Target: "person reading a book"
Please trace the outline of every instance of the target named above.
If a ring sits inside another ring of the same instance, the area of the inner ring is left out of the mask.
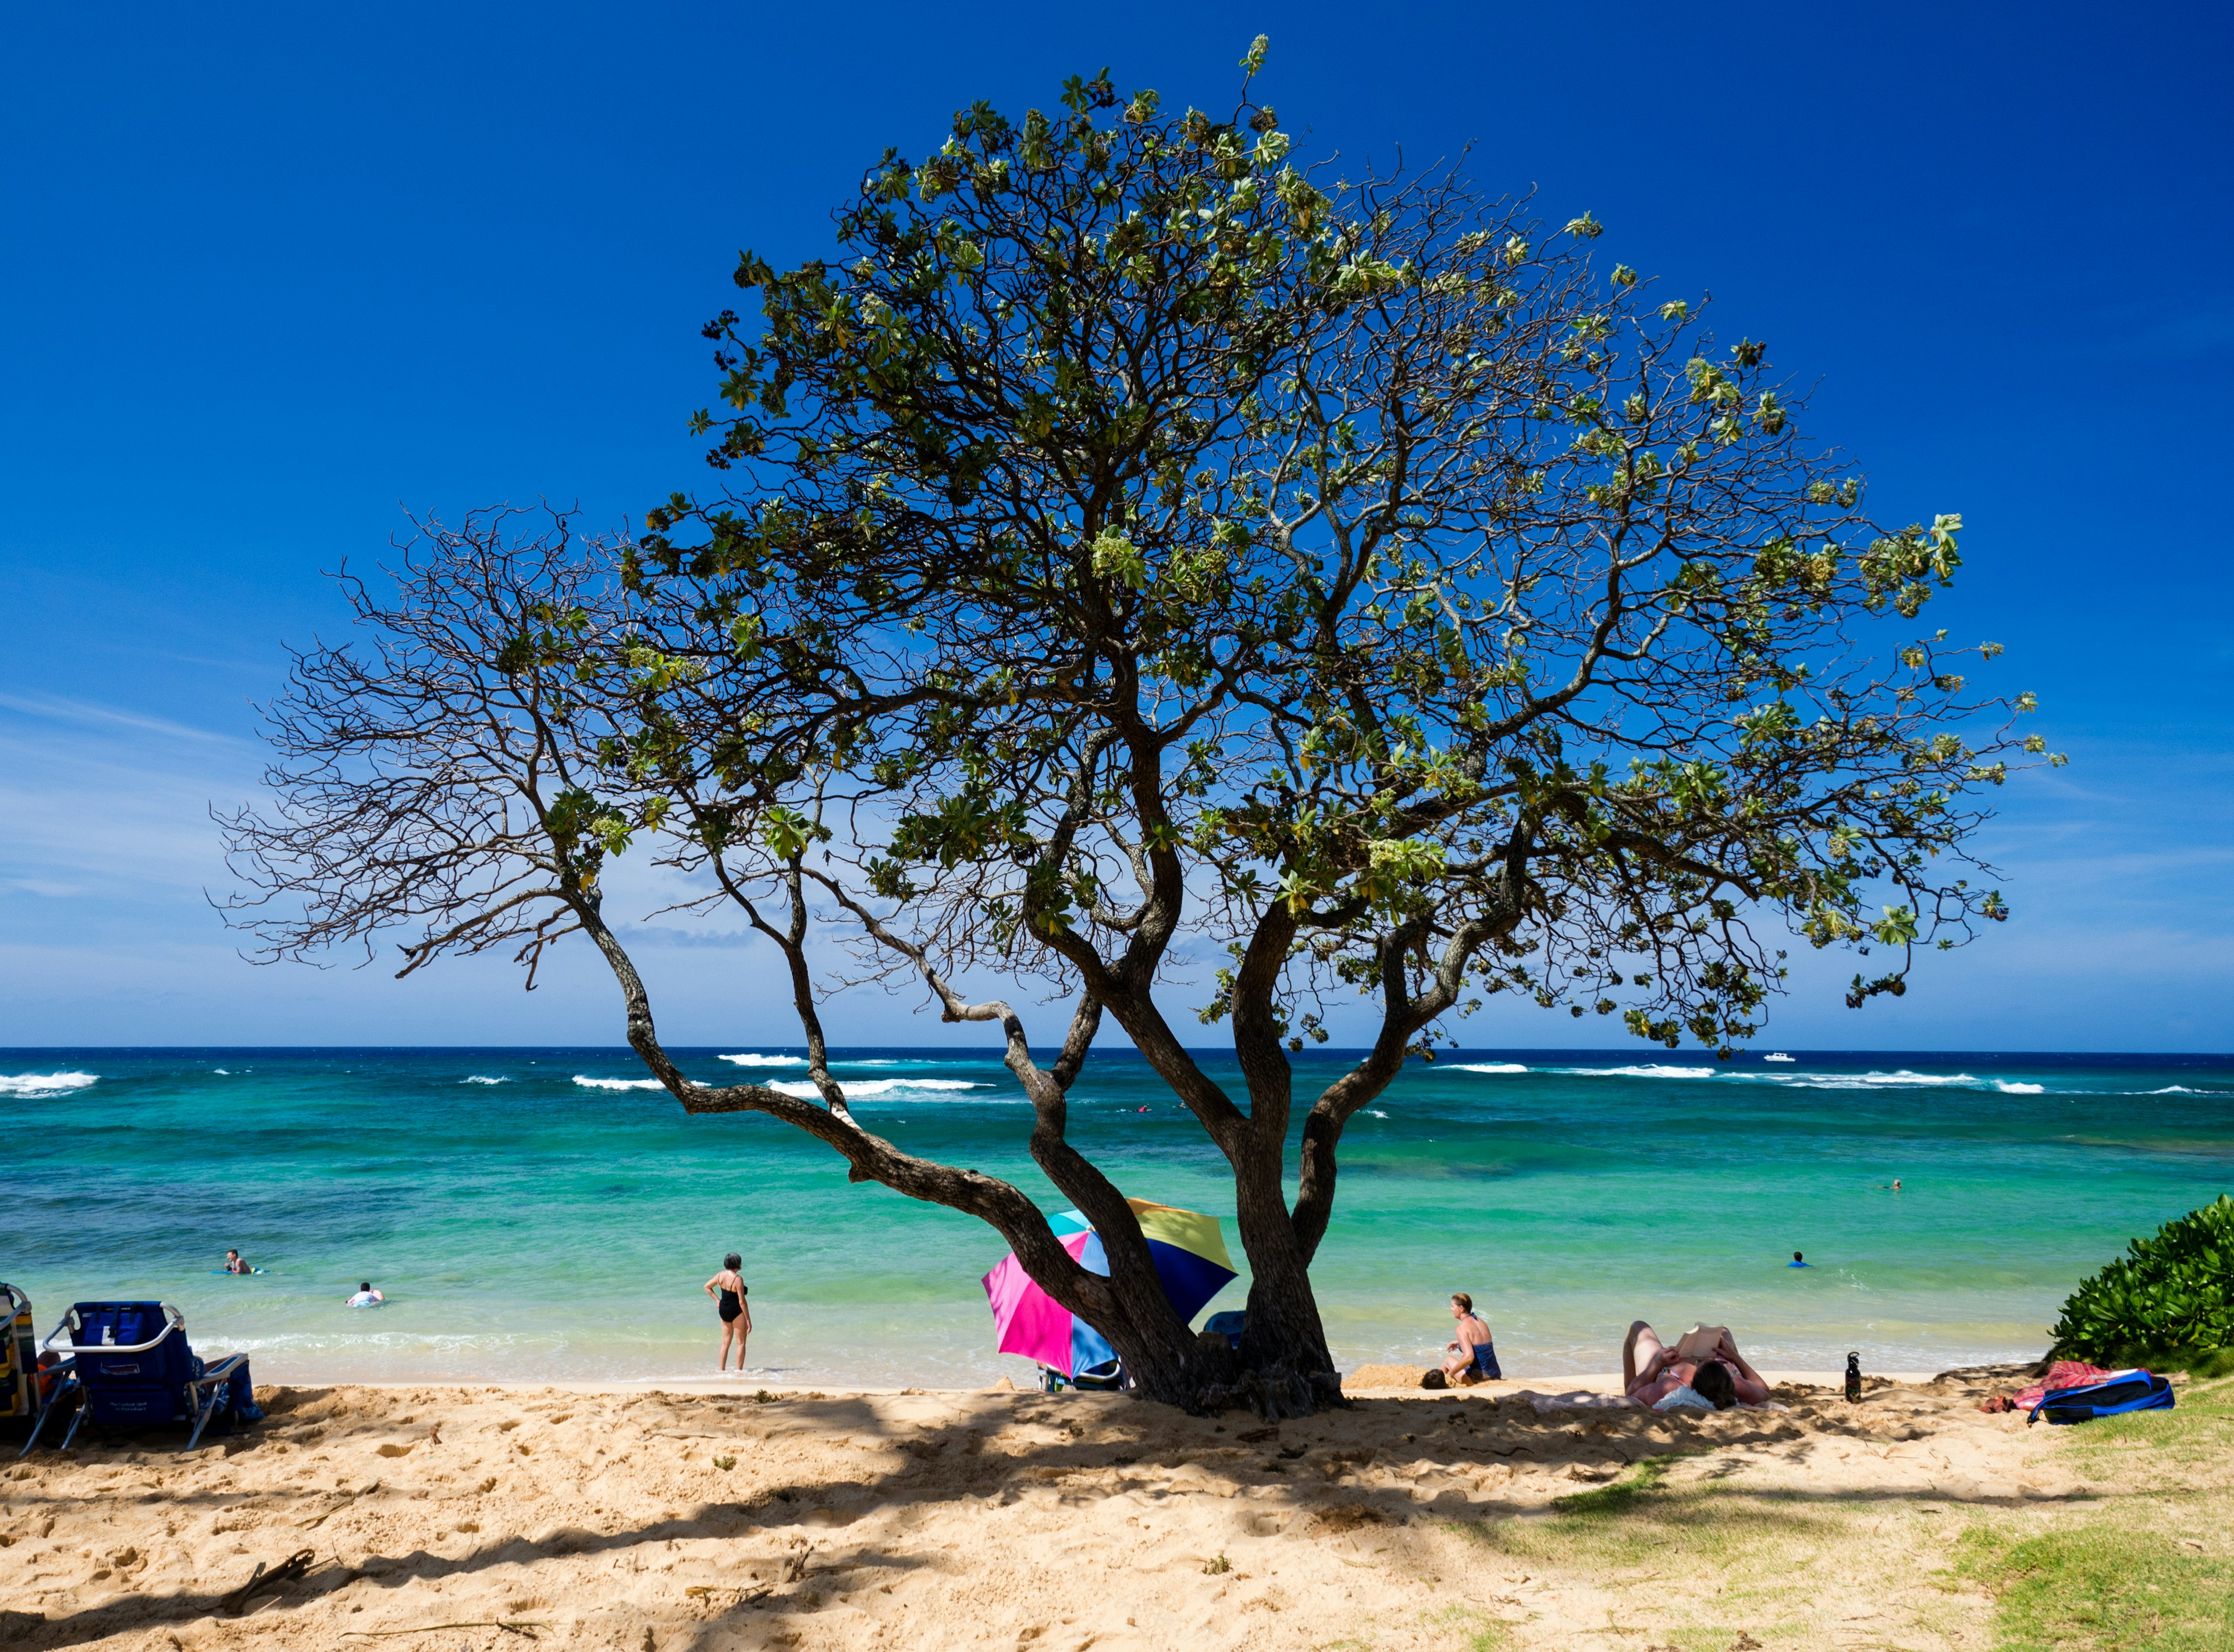
[[[1623,1346],[1624,1389],[1630,1398],[1648,1408],[1661,1408],[1663,1403],[1697,1405],[1720,1410],[1738,1403],[1761,1404],[1769,1398],[1768,1386],[1739,1352],[1728,1327],[1694,1327],[1673,1346],[1666,1345],[1648,1322],[1634,1321]]]

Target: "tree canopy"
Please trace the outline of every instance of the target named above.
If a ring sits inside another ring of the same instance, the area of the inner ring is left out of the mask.
[[[1075,77],[1057,114],[963,110],[937,152],[913,163],[888,150],[836,219],[837,253],[781,271],[748,251],[735,273],[758,309],[710,322],[722,402],[694,417],[718,478],[651,511],[641,536],[570,545],[565,530],[520,545],[486,521],[438,539],[395,604],[358,590],[363,616],[407,647],[368,667],[344,649],[306,656],[279,722],[281,815],[232,823],[280,955],[418,922],[406,967],[506,940],[532,962],[558,932],[587,930],[623,983],[636,1047],[687,1106],[774,1112],[832,1142],[863,1175],[994,1219],[1043,1283],[1109,1334],[1149,1392],[1193,1404],[1239,1391],[1275,1409],[1325,1399],[1332,1374],[1307,1275],[1330,1217],[1342,1126],[1460,1016],[1499,994],[1728,1053],[1758,1033],[1791,937],[1871,957],[1847,1002],[1904,991],[1917,948],[1954,946],[2008,910],[1969,853],[1993,787],[2043,744],[2015,728],[2031,697],[1971,683],[1999,649],[1952,644],[1920,617],[1959,568],[1956,515],[1891,527],[1867,514],[1859,473],[1802,435],[1805,404],[1756,341],[1716,339],[1705,306],[1592,256],[1602,227],[1587,212],[1554,227],[1449,169],[1352,180],[1298,161],[1274,109],[1251,96],[1261,39],[1238,109],[1221,119]],[[877,1146],[829,1074],[817,1004],[846,978],[917,977],[950,1018],[999,1021],[1035,1110],[1034,1157],[1110,1239],[1111,1278],[1094,1283],[1034,1231],[1029,1204]],[[1239,1365],[1168,1322],[1122,1195],[1064,1139],[1064,1100],[1106,1017],[1115,1021],[1230,1161],[1255,1282]],[[641,846],[741,911],[785,957],[821,1106],[754,1086],[697,1087],[660,1049],[643,983],[600,909],[602,863]],[[1290,1054],[1362,996],[1372,1047],[1316,1096],[1295,1097]],[[1015,1007],[969,1002],[961,984],[995,975],[1070,1002],[1059,1054],[1042,1068]],[[371,773],[467,818],[434,855],[387,802],[361,823]],[[437,658],[470,692],[415,685],[411,715],[379,715],[401,663]],[[1187,1041],[1209,1024],[1231,1042],[1243,1087],[1218,1083]],[[818,979],[807,952],[815,936],[842,937],[859,967]],[[1282,1182],[1301,1101],[1301,1165],[1292,1202]]]

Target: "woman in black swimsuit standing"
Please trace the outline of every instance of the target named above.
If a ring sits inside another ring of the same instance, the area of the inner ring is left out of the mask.
[[[733,1337],[737,1349],[739,1372],[744,1370],[747,1340],[752,1329],[751,1315],[745,1299],[748,1290],[738,1273],[742,1260],[736,1252],[726,1255],[722,1270],[708,1281],[703,1288],[706,1294],[715,1301],[722,1325],[722,1341],[720,1368],[727,1369],[727,1359]]]

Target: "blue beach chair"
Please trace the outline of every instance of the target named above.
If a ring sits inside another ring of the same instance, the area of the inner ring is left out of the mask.
[[[2175,1400],[2167,1379],[2138,1368],[2113,1374],[2106,1379],[2083,1386],[2048,1391],[2028,1417],[2028,1427],[2043,1418],[2052,1425],[2070,1425],[2139,1411],[2175,1407]]]
[[[1224,1310],[1211,1316],[1203,1326],[1203,1332],[1225,1337],[1231,1348],[1238,1348],[1244,1331],[1247,1315],[1245,1309]]]
[[[253,1401],[247,1355],[232,1355],[206,1363],[194,1355],[187,1341],[183,1314],[169,1304],[145,1301],[76,1303],[43,1344],[46,1350],[69,1356],[60,1368],[81,1402],[60,1447],[67,1450],[87,1418],[108,1427],[192,1423],[187,1449],[193,1449],[212,1420],[227,1428],[236,1421],[258,1421],[263,1414]]]

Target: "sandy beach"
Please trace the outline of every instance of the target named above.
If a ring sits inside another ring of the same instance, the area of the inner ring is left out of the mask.
[[[1679,1648],[1983,1645],[1992,1596],[1946,1570],[1954,1532],[1979,1517],[2045,1529],[2080,1517],[2097,1498],[2070,1436],[1977,1409],[2009,1375],[1980,1372],[1873,1388],[1857,1406],[1833,1391],[1786,1381],[1776,1408],[1699,1417],[1540,1410],[1510,1381],[1442,1395],[1394,1386],[1415,1374],[1386,1367],[1353,1373],[1351,1408],[1273,1427],[1240,1413],[1202,1420],[1115,1396],[992,1392],[788,1393],[468,1387],[269,1388],[267,1421],[189,1455],[170,1433],[42,1452],[0,1471],[0,1643],[27,1648],[606,1648],[643,1652],[878,1647],[1125,1648]],[[257,1570],[308,1551],[304,1575],[228,1603]]]

